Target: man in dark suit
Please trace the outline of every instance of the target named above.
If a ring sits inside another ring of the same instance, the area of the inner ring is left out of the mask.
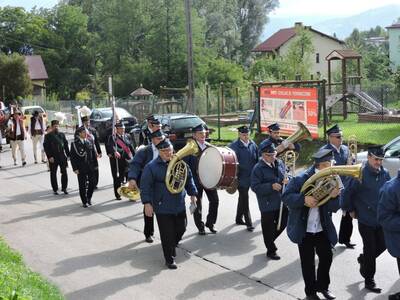
[[[191,197],[191,201],[194,202],[197,191],[192,178],[191,172],[189,168],[184,189],[180,193],[172,194],[166,187],[165,180],[168,164],[172,157],[173,153],[173,147],[167,138],[165,139],[156,146],[159,151],[159,157],[147,164],[144,169],[141,181],[141,199],[145,209],[145,214],[150,217],[154,213],[156,214],[166,266],[170,269],[178,269],[175,262],[176,252],[176,247],[183,235],[186,229],[187,222],[185,204],[185,200],[186,192]]]
[[[379,192],[381,188],[390,178],[388,171],[381,166],[384,158],[384,152],[382,147],[368,147],[367,161],[362,168],[362,178],[361,182],[353,178],[349,178],[347,185],[343,192],[341,202],[341,206],[343,210],[349,212],[350,216],[358,219],[358,228],[363,241],[363,253],[357,258],[360,265],[360,273],[364,280],[366,289],[376,293],[380,293],[381,289],[377,287],[374,278],[376,270],[376,260],[380,254],[384,252],[386,248],[382,227],[379,225],[377,217],[377,210],[379,198]]]
[[[349,164],[350,160],[350,152],[347,146],[343,144],[343,134],[341,128],[336,124],[329,128],[326,132],[328,139],[328,143],[320,149],[331,149],[333,152],[335,163],[335,165],[345,165]],[[344,245],[350,249],[354,249],[356,244],[350,242],[351,237],[353,229],[352,219],[348,211],[343,210],[343,212],[340,224],[339,235],[339,243]],[[343,183],[347,186],[348,179],[343,177],[342,176]]]
[[[206,227],[209,229],[211,233],[215,234],[217,231],[214,227],[217,219],[219,200],[218,194],[216,189],[212,190],[206,189],[201,184],[198,173],[198,162],[202,152],[208,147],[210,146],[206,141],[206,134],[208,130],[205,124],[200,124],[197,126],[192,128],[193,137],[197,144],[199,148],[199,154],[195,156],[191,155],[185,157],[184,160],[190,167],[196,187],[198,191],[196,196],[197,200],[196,203],[197,207],[193,213],[195,224],[199,231],[199,235],[206,235],[205,228]],[[206,194],[209,202],[209,209],[205,225],[202,219],[202,202],[203,190]]]
[[[258,152],[257,145],[249,137],[249,128],[246,126],[242,126],[238,128],[239,138],[228,146],[235,152],[238,160],[238,189],[239,195],[236,216],[236,225],[246,225],[248,231],[253,231],[254,229],[249,208],[249,196],[248,194],[250,186],[250,178],[252,170],[258,161]]]
[[[153,132],[161,129],[161,124],[159,120],[152,115],[151,115],[146,118],[147,128],[144,129],[141,133],[139,137],[139,145],[147,145],[151,144],[151,133],[153,133]]]
[[[82,124],[82,126],[85,130],[86,135],[86,139],[94,144],[96,153],[96,160],[92,163],[94,163],[94,188],[96,189],[98,184],[99,176],[98,163],[97,159],[101,158],[102,157],[102,153],[97,132],[95,128],[90,126],[90,122],[89,117],[85,116],[81,118]],[[76,140],[79,136],[78,128],[75,132],[74,136]]]
[[[159,152],[156,146],[165,139],[165,136],[161,130],[153,131],[150,136],[151,140],[151,144],[144,147],[137,151],[132,161],[129,165],[128,177],[129,183],[129,188],[140,188],[140,181],[143,170],[146,165],[157,158],[159,154]],[[144,213],[144,231],[146,242],[150,243],[154,242],[153,241],[152,237],[154,233],[154,220],[153,216],[147,216]]]
[[[123,123],[119,122],[115,125],[116,132],[115,136],[110,134],[106,147],[106,152],[109,157],[110,161],[111,170],[113,178],[114,193],[117,200],[121,200],[121,196],[119,195],[117,190],[127,178],[128,172],[128,167],[134,156],[135,152],[131,139],[129,135],[125,133],[125,127]]]
[[[318,200],[311,195],[307,196],[300,192],[303,185],[310,177],[321,170],[331,166],[333,157],[331,149],[321,149],[313,155],[314,161],[314,165],[299,175],[294,177],[289,181],[282,198],[289,210],[287,233],[291,241],[298,244],[303,277],[305,284],[306,300],[316,300],[320,299],[316,292],[321,292],[326,299],[334,299],[336,298],[329,289],[330,279],[329,273],[333,257],[332,252],[332,248],[337,242],[337,235],[336,230],[332,221],[332,213],[336,212],[339,208],[339,188],[333,189],[330,194],[331,200],[324,204],[318,207]],[[319,260],[317,271],[315,267],[315,252],[318,256]]]
[[[59,132],[59,120],[51,120],[51,132],[45,135],[44,145],[44,149],[49,162],[50,170],[51,183],[54,194],[58,196],[57,171],[58,167],[60,167],[61,175],[61,184],[62,190],[64,194],[68,194],[67,190],[68,180],[67,172],[68,162],[70,155],[68,143],[64,134],[65,133]]]
[[[71,163],[74,173],[77,174],[79,189],[80,197],[84,208],[88,207],[88,205],[92,205],[91,201],[94,188],[94,175],[97,158],[97,154],[93,142],[87,139],[86,129],[82,126],[77,129],[78,137],[79,138],[75,138],[75,141],[71,143],[71,149],[70,151]]]

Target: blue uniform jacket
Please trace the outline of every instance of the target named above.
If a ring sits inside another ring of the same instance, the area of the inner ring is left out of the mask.
[[[398,258],[400,257],[400,170],[398,176],[392,179],[384,184],[380,191],[378,207],[378,221],[382,227],[384,231],[385,242],[388,250],[391,255]]]
[[[366,162],[362,170],[362,181],[352,178],[349,179],[345,189],[343,191],[341,201],[341,208],[346,211],[350,212],[355,211],[358,219],[358,222],[368,226],[376,227],[378,226],[377,217],[377,209],[379,197],[379,190],[390,178],[388,171],[382,167],[377,174]]]
[[[235,140],[237,141],[232,142],[229,146],[236,154],[239,163],[238,168],[238,175],[237,173],[238,179],[239,187],[247,188],[250,187],[250,178],[253,167],[255,166],[258,160],[258,154],[257,145],[253,141],[249,141],[248,147],[246,147],[240,139]]]
[[[335,161],[335,165],[346,165],[348,164],[349,154],[350,156],[349,148],[345,145],[341,145],[338,152],[337,150],[332,144],[328,143],[320,148],[320,150],[323,149],[329,149],[333,150],[334,159]]]
[[[279,139],[274,139],[271,137],[266,138],[268,139],[263,140],[260,144],[258,148],[258,156],[260,157],[262,153],[261,152],[262,147],[268,142],[266,141],[272,141],[272,142],[276,148],[280,144],[285,140],[281,138]],[[300,144],[298,143],[294,143],[295,148],[294,150],[295,152],[299,152],[301,148]]]
[[[157,158],[146,165],[143,171],[140,190],[141,190],[141,200],[143,204],[149,203],[152,204],[155,214],[177,214],[185,210],[185,201],[186,191],[191,196],[197,195],[197,190],[194,184],[191,172],[189,168],[185,188],[181,193],[176,194],[172,194],[166,189],[165,180],[168,163],[163,161],[160,157]]]
[[[153,153],[152,146],[148,145],[137,152],[132,161],[129,165],[128,178],[128,180],[134,179],[137,183],[139,187],[139,185],[141,176],[144,168],[153,158]]]
[[[259,208],[261,212],[266,212],[278,210],[280,209],[281,197],[281,192],[272,189],[272,184],[277,183],[282,184],[285,174],[285,167],[282,161],[278,159],[275,162],[275,168],[272,168],[265,163],[261,158],[260,160],[255,166],[251,174],[251,188],[255,193],[257,197]]]
[[[305,204],[305,198],[304,194],[300,193],[301,188],[308,178],[315,174],[315,167],[313,166],[297,176],[292,178],[287,185],[282,197],[282,201],[287,205],[289,210],[287,230],[287,234],[291,241],[297,244],[301,244],[306,233],[309,209]],[[333,212],[336,212],[339,208],[339,197],[331,199],[326,203],[319,207],[321,225],[331,244],[333,247],[337,242],[337,234],[331,217]]]

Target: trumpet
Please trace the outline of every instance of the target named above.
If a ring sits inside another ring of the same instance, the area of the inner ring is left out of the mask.
[[[129,188],[128,185],[124,185],[126,186],[122,186],[117,189],[118,194],[125,198],[126,198],[132,201],[138,201],[140,198],[140,190],[137,188]]]

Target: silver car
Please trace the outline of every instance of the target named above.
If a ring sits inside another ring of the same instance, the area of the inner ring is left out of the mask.
[[[397,176],[398,171],[400,168],[400,136],[399,136],[394,139],[385,145],[383,148],[385,152],[385,158],[383,162],[383,166],[389,171],[391,177],[393,177]],[[362,151],[364,152],[359,152],[357,155],[357,162],[363,162],[367,160],[367,151]]]

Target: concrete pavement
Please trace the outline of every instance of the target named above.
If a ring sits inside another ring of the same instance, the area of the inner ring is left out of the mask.
[[[278,253],[283,258],[279,261],[267,261],[259,222],[260,215],[254,193],[250,195],[251,210],[256,230],[252,233],[246,231],[244,226],[233,225],[238,195],[230,195],[221,190],[219,215],[216,227],[219,231],[217,235],[198,236],[192,218],[188,212],[188,227],[177,253],[178,270],[167,270],[165,267],[156,223],[156,238],[153,244],[144,243],[142,209],[141,203],[113,200],[112,181],[108,158],[104,156],[100,160],[100,177],[99,188],[93,196],[93,207],[82,209],[78,193],[76,176],[69,167],[69,195],[53,196],[45,164],[34,165],[31,150],[31,143],[29,139],[26,144],[28,165],[24,167],[12,165],[11,153],[4,144],[5,151],[0,154],[0,182],[2,191],[0,199],[0,233],[11,246],[22,253],[27,264],[60,287],[67,299],[248,299],[288,299],[305,298],[297,246],[289,241],[285,232],[277,239]],[[376,280],[384,292],[380,295],[365,292],[356,259],[363,247],[356,225],[353,239],[357,244],[356,250],[349,250],[337,245],[331,272],[331,290],[341,299],[387,299],[387,294],[400,291],[400,283],[395,260],[386,252],[378,258]],[[340,215],[336,213],[334,222],[339,223]],[[205,198],[203,211],[208,211],[208,206]]]

